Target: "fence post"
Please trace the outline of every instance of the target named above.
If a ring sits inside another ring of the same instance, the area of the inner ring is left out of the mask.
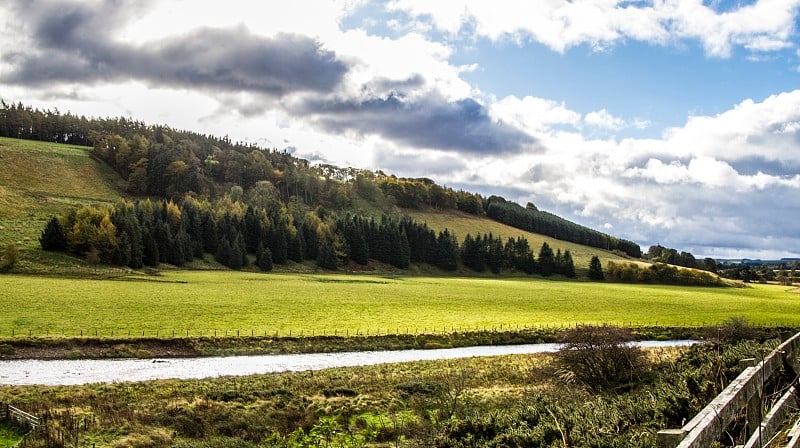
[[[684,439],[688,432],[682,429],[668,429],[664,430],[660,430],[657,434],[657,448],[674,448],[678,446],[683,439]]]
[[[748,434],[754,433],[760,425],[762,417],[761,407],[762,391],[762,387],[758,387],[756,393],[750,398],[745,406],[746,418],[746,430]],[[739,361],[739,367],[742,371],[747,368],[756,366],[757,362],[756,358],[747,358]]]

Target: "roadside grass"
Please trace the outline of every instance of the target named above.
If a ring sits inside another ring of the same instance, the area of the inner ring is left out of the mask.
[[[559,249],[563,252],[569,250],[572,256],[576,269],[580,276],[588,272],[588,268],[591,258],[596,255],[599,257],[604,267],[608,261],[621,262],[632,262],[645,266],[650,264],[640,260],[636,260],[605,250],[577,244],[529,232],[503,224],[485,217],[481,217],[460,212],[440,212],[433,210],[422,211],[403,209],[403,213],[410,216],[417,221],[426,223],[431,228],[438,232],[446,228],[455,234],[460,244],[468,233],[474,236],[478,233],[485,234],[492,233],[495,237],[500,236],[504,242],[509,238],[516,238],[521,236],[527,239],[532,250],[537,257],[543,243],[547,242],[554,252]]]
[[[623,325],[672,326],[714,325],[732,317],[743,317],[753,324],[794,326],[800,323],[800,304],[787,288],[773,285],[754,285],[744,288],[710,288],[561,281],[532,278],[461,278],[326,274],[262,274],[225,271],[164,271],[157,275],[120,277],[113,279],[82,279],[11,275],[3,276],[0,297],[5,309],[0,318],[0,337],[24,336],[95,336],[113,336],[160,335],[206,336],[293,335],[417,334],[436,332],[493,330],[609,323]]]

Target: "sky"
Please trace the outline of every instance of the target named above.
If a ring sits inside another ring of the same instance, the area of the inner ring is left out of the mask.
[[[288,151],[313,162],[380,170],[405,177],[428,177],[443,185],[527,204],[648,247],[657,244],[715,258],[775,258],[800,256],[800,45],[798,33],[799,0],[714,1],[690,0],[538,0],[534,1],[318,0],[267,1],[131,0],[5,0],[0,7],[0,96],[3,100],[94,117],[123,116]]]

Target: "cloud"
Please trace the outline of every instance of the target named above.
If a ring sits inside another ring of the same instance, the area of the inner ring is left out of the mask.
[[[391,94],[385,97],[376,97],[360,100],[334,98],[327,100],[308,100],[295,106],[291,111],[297,116],[301,116],[327,131],[339,134],[352,133],[360,135],[377,135],[401,144],[416,148],[435,149],[473,154],[491,155],[518,152],[535,147],[536,140],[527,133],[513,126],[492,119],[486,107],[471,98],[449,101],[435,94],[422,98],[410,100],[398,95]]]
[[[373,163],[375,168],[390,173],[402,176],[425,177],[439,177],[463,170],[468,166],[462,158],[449,154],[444,154],[434,151],[406,151],[394,149],[385,149],[376,153]]]
[[[627,126],[627,123],[621,118],[613,116],[605,109],[588,113],[583,120],[589,125],[599,128],[612,131],[618,131]]]
[[[31,51],[6,51],[2,57],[9,66],[0,79],[6,83],[36,87],[60,83],[89,83],[136,80],[159,86],[206,89],[210,91],[247,92],[278,97],[294,92],[330,92],[340,83],[349,67],[332,52],[324,49],[319,42],[309,37],[291,34],[279,34],[271,38],[256,36],[243,27],[221,29],[202,28],[183,34],[136,46],[116,41],[110,32],[126,13],[132,13],[117,2],[106,1],[96,5],[59,2],[49,2],[40,7],[39,3],[20,3],[20,14],[30,21],[32,39],[38,45]]]
[[[771,96],[761,101],[745,100],[729,110],[716,115],[689,117],[683,126],[670,129],[660,138],[599,139],[582,133],[581,124],[588,122],[622,124],[599,113],[581,118],[564,104],[540,99],[507,97],[489,106],[493,112],[518,126],[536,138],[542,150],[536,153],[510,154],[502,160],[482,158],[459,175],[450,174],[451,184],[470,183],[481,191],[491,192],[506,185],[514,185],[516,189],[509,198],[522,203],[532,201],[544,209],[595,228],[611,223],[616,235],[637,241],[644,245],[659,243],[704,255],[719,255],[742,252],[787,256],[800,245],[800,229],[796,224],[796,216],[800,216],[800,203],[788,199],[800,195],[800,155],[796,149],[800,138],[800,90]],[[535,119],[511,121],[515,115],[549,110],[561,111],[561,118],[548,123]]]
[[[575,127],[579,125],[581,118],[580,114],[567,108],[564,102],[560,102],[529,96],[520,99],[510,95],[490,105],[490,112],[493,116],[519,127],[535,131],[542,131],[554,126],[565,125]]]
[[[480,0],[464,0],[449,2],[433,2],[422,0],[394,0],[388,4],[391,9],[404,12],[417,22],[429,23],[438,29],[454,36],[465,30],[472,30],[475,35],[493,40],[508,39],[519,41],[531,39],[559,52],[581,45],[588,45],[598,51],[630,39],[664,46],[674,41],[688,39],[700,41],[709,57],[728,57],[734,45],[756,52],[768,52],[793,47],[792,41],[799,4],[797,0],[758,0],[753,4],[740,6],[728,11],[720,12],[698,0],[679,0],[632,2],[616,0],[600,2],[566,2],[556,1],[518,2],[511,0],[488,2]]]

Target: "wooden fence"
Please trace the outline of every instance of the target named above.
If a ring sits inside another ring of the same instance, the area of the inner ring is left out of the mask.
[[[735,379],[713,400],[690,421],[681,428],[663,430],[658,433],[657,444],[659,448],[709,448],[724,432],[742,409],[747,411],[747,431],[750,436],[745,445],[739,445],[746,448],[762,448],[769,445],[782,426],[783,422],[789,413],[797,409],[798,400],[797,393],[800,389],[798,381],[798,357],[800,345],[800,332],[783,343],[760,362],[750,359],[742,361],[743,372]],[[764,385],[781,366],[792,379],[792,385],[766,414],[762,416],[762,398]],[[800,427],[796,426],[791,433],[788,447],[800,447]]]

